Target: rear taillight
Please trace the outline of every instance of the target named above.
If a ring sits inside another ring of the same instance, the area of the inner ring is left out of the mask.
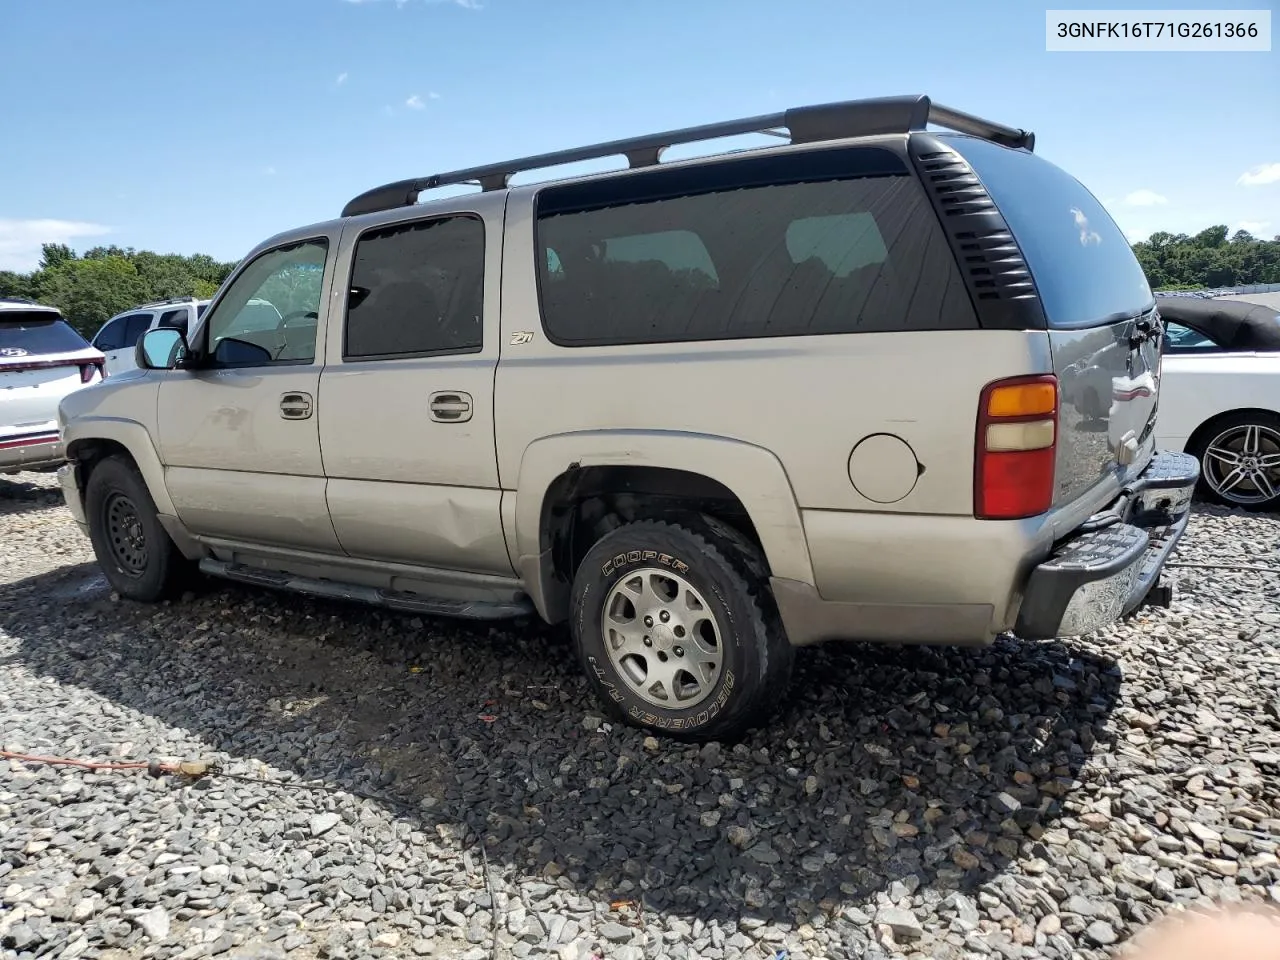
[[[102,360],[93,362],[85,363],[80,365],[81,384],[87,384],[92,381],[94,373],[97,372],[101,379],[105,379],[106,375],[105,364]]]
[[[979,519],[1019,519],[1038,515],[1048,510],[1053,500],[1059,405],[1057,378],[1053,374],[1005,379],[986,385],[981,395],[976,438],[974,512]]]

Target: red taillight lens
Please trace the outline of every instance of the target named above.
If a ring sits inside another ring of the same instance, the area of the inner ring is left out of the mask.
[[[1019,519],[1038,515],[1048,510],[1053,499],[1059,407],[1057,378],[1051,375],[1004,379],[987,385],[981,395],[976,437],[974,511],[979,519]]]

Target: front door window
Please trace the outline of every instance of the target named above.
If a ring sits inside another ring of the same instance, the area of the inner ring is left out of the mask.
[[[310,363],[315,359],[318,321],[328,243],[324,239],[307,241],[269,251],[261,255],[236,278],[209,317],[207,352],[211,367],[231,367]]]

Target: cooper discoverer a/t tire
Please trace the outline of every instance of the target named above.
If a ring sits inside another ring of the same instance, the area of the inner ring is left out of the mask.
[[[698,530],[663,521],[639,521],[613,530],[593,546],[579,567],[573,585],[572,634],[589,682],[609,715],[622,722],[685,740],[701,741],[737,737],[771,714],[789,684],[793,653],[767,595],[763,561],[754,545],[709,521],[697,524]]]

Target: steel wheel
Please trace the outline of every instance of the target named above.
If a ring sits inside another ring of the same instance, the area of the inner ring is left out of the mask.
[[[600,624],[605,648],[614,667],[636,695],[654,706],[683,709],[695,706],[711,694],[722,672],[723,654],[720,629],[705,599],[688,581],[664,568],[639,568],[615,584],[606,596]]]
[[[1280,494],[1280,432],[1270,426],[1256,423],[1246,423],[1232,426],[1220,432],[1206,447],[1202,460],[1202,469],[1206,483],[1212,491],[1225,501],[1242,506],[1256,506],[1276,499]]]
[[[121,570],[132,577],[139,577],[146,571],[148,555],[145,531],[137,509],[131,500],[123,494],[115,493],[109,497],[103,508],[108,542],[112,555]]]

